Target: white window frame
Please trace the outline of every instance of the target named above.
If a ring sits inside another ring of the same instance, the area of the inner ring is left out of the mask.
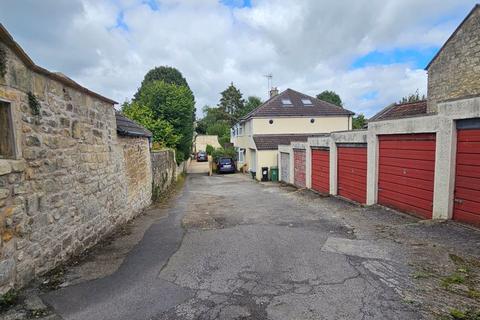
[[[240,163],[244,163],[245,161],[245,149],[239,148],[238,149],[238,162]]]

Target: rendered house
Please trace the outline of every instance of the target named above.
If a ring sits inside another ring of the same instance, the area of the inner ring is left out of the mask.
[[[247,166],[249,171],[256,172],[256,179],[261,180],[261,167],[270,167],[278,165],[278,145],[289,144],[293,141],[306,141],[310,137],[326,134],[335,131],[352,130],[352,117],[354,113],[343,108],[296,91],[289,88],[278,95],[278,91],[275,87],[270,94],[270,99],[241,119],[232,129],[231,140],[238,153],[238,167]]]

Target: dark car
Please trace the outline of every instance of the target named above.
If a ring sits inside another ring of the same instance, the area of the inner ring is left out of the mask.
[[[204,162],[208,161],[208,156],[206,152],[202,151],[201,151],[197,153],[197,162]]]
[[[232,157],[223,157],[218,159],[217,164],[218,172],[221,173],[234,173],[236,172],[235,163]]]

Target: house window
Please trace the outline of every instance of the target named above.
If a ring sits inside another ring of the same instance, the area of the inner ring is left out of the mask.
[[[0,158],[3,159],[15,158],[14,134],[10,103],[0,101]]]
[[[291,106],[293,105],[290,99],[286,98],[285,98],[281,100],[283,105],[286,106]]]
[[[245,149],[238,149],[238,160],[240,163],[244,163],[245,161]]]

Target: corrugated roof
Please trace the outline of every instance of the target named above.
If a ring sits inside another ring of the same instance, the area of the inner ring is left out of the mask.
[[[61,73],[55,73],[36,65],[33,61],[14,39],[3,25],[0,22],[0,40],[6,44],[20,59],[25,65],[33,71],[55,80],[62,83],[67,86],[75,89],[86,94],[111,104],[113,105],[118,103],[111,99],[107,98],[84,87],[79,84]]]
[[[152,133],[148,130],[134,121],[126,117],[120,112],[116,112],[116,116],[117,132],[119,135],[126,136],[141,137],[145,137],[149,138],[152,137]]]
[[[245,116],[242,120],[246,120],[250,118],[259,117],[266,117],[299,116],[297,117],[306,116],[346,116],[353,115],[354,113],[341,107],[332,104],[296,91],[291,89],[287,89],[281,93],[271,98],[254,110]],[[282,103],[283,98],[291,101],[291,104],[287,105]],[[301,99],[306,99],[311,101],[311,104],[304,104]]]
[[[262,135],[253,135],[253,139],[258,150],[277,150],[279,145],[288,145],[292,142],[307,142],[308,137],[322,136],[326,136],[329,134],[264,134]]]
[[[388,106],[375,115],[368,120],[370,121],[375,121],[386,120],[397,119],[416,116],[428,115],[427,110],[427,100],[421,100],[423,101],[411,102],[412,103],[394,104]]]

